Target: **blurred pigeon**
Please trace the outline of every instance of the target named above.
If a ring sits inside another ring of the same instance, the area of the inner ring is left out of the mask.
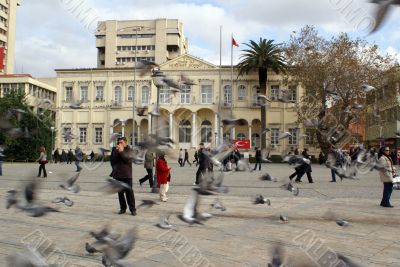
[[[22,252],[9,256],[6,258],[8,267],[55,267],[55,265],[48,265],[42,253],[34,249],[29,249],[29,250]]]
[[[350,267],[361,267],[361,265],[355,263],[348,258],[343,255],[339,253],[337,253],[337,256],[339,260],[345,263],[345,266]]]
[[[37,198],[37,194],[38,184],[37,180],[32,179],[25,185],[24,190],[24,196],[26,201],[28,205],[32,205],[33,203]]]
[[[277,178],[273,177],[268,173],[266,173],[259,178],[259,179],[265,181],[270,181],[277,182]]]
[[[243,126],[248,125],[247,121],[244,119],[223,119],[222,121],[223,125],[228,125],[226,126],[230,125]]]
[[[362,109],[363,107],[364,106],[358,103],[359,102],[355,102],[352,104],[352,108],[355,109]]]
[[[105,180],[107,181],[106,185],[101,188],[102,191],[104,191],[109,194],[114,194],[124,190],[129,190],[131,189],[128,184],[125,183],[114,179],[109,178]]]
[[[176,230],[177,228],[177,226],[176,225],[172,225],[169,221],[170,215],[164,216],[166,215],[162,215],[161,217],[160,215],[160,222],[156,224],[156,226],[162,229],[171,229]]]
[[[377,90],[376,89],[376,88],[367,84],[364,84],[361,86],[364,92],[367,93],[371,91]]]
[[[111,150],[104,148],[100,147],[102,148],[99,148],[100,153],[104,156],[106,153],[111,152]]]
[[[18,191],[14,190],[9,190],[8,192],[7,190],[6,201],[6,209],[8,209],[13,206],[18,204],[19,201],[17,197]]]
[[[56,209],[51,207],[44,206],[30,207],[26,206],[28,207],[18,207],[22,210],[26,212],[32,217],[39,217],[43,216],[49,212],[60,212]]]
[[[129,230],[126,234],[117,240],[106,240],[108,247],[104,249],[105,254],[110,260],[112,264],[116,266],[113,262],[125,258],[132,249],[133,249],[136,242],[138,238],[137,235],[137,230],[134,228]]]
[[[262,105],[266,105],[266,102],[271,102],[271,101],[267,96],[260,94],[257,95],[257,100],[261,100],[262,98],[263,102],[264,103],[259,103]]]
[[[85,248],[88,253],[92,254],[97,253],[102,251],[97,250],[96,248],[92,246],[88,243],[86,241],[85,246]]]
[[[271,263],[268,263],[267,267],[282,267],[284,266],[283,263],[284,252],[282,248],[277,246],[273,248],[272,255],[272,259]]]
[[[281,214],[280,216],[280,220],[283,222],[288,222],[288,218],[285,216]]]
[[[223,204],[219,199],[216,199],[213,203],[209,204],[212,205],[210,206],[216,209],[218,209],[222,211],[225,211],[226,209],[226,208]]]
[[[160,66],[154,62],[146,60],[140,60],[140,61],[136,63],[136,68],[139,69],[139,74],[140,76],[144,76],[147,72],[153,70],[151,69],[157,68]]]
[[[74,202],[67,197],[59,197],[55,198],[52,202],[53,203],[62,203],[69,207],[73,206]]]
[[[174,80],[170,78],[165,77],[164,79],[163,77],[163,82],[171,89],[169,90],[178,89],[173,91],[180,92],[180,87],[179,83]]]
[[[294,196],[298,196],[299,194],[299,188],[298,188],[294,186],[293,185],[291,182],[288,183],[281,186],[282,188],[289,191],[293,193]]]
[[[80,101],[75,102],[71,103],[69,107],[72,109],[80,109],[82,108],[81,104],[82,106],[82,102]]]
[[[288,132],[283,132],[279,134],[278,140],[280,140],[286,138],[290,136],[291,136],[293,135]]]
[[[121,137],[121,134],[117,133],[112,133],[110,136],[109,143],[113,143],[113,142],[117,141],[118,138]]]
[[[181,74],[180,80],[181,82],[182,83],[189,86],[196,85],[196,83],[192,80],[188,78],[185,74]]]
[[[381,26],[385,18],[392,7],[392,5],[400,5],[400,1],[398,0],[373,0],[370,2],[377,4],[377,6],[375,10],[375,23],[369,34],[376,32]]]
[[[267,133],[268,132],[272,130],[269,128],[265,128],[262,132],[261,134]]]
[[[76,182],[79,177],[80,173],[79,171],[78,173],[74,175],[67,179],[65,184],[61,184],[58,186],[66,190],[70,191],[74,193],[79,193],[80,191],[80,187]]]
[[[256,204],[267,204],[269,207],[271,204],[271,203],[269,199],[265,198],[261,195],[257,195],[255,198],[253,203]]]
[[[145,111],[148,109],[145,107],[139,107],[137,108],[136,109],[136,114],[139,116],[147,116],[145,113]]]
[[[340,220],[336,220],[336,223],[340,226],[349,226],[349,222],[345,220],[341,219]]]
[[[181,220],[187,223],[191,224],[195,223],[200,224],[202,224],[198,218],[197,219],[198,214],[197,210],[199,199],[199,195],[198,193],[194,191],[191,196],[190,195],[188,199],[186,202],[184,207],[183,214],[177,216],[181,219]]]

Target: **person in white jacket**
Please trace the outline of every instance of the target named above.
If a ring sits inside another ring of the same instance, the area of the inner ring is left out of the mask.
[[[393,207],[390,202],[390,198],[393,190],[393,177],[396,176],[396,170],[393,164],[392,160],[390,156],[390,149],[389,147],[385,147],[382,155],[379,159],[379,164],[381,164],[383,168],[383,169],[379,171],[380,178],[383,183],[384,188],[383,189],[383,195],[382,200],[380,206],[389,208],[393,208]]]

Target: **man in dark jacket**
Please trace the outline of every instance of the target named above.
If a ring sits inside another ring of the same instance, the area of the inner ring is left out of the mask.
[[[261,162],[262,158],[261,154],[261,150],[256,147],[255,149],[256,151],[255,157],[256,163],[254,169],[255,171],[257,167],[258,164],[259,166],[259,171],[261,171]]]
[[[60,159],[60,163],[66,162],[67,160],[67,154],[64,150],[63,148],[62,151]]]
[[[208,161],[206,157],[203,152],[204,148],[204,144],[202,143],[199,144],[200,147],[198,151],[198,161],[199,165],[198,169],[196,173],[196,180],[194,184],[192,185],[198,185],[200,182],[201,177],[206,171],[208,167]]]
[[[72,149],[70,149],[67,156],[67,164],[72,164],[72,162],[74,159],[74,155],[72,151]]]
[[[309,161],[309,163],[305,162],[301,165],[298,172],[297,177],[295,181],[297,182],[301,182],[301,180],[302,176],[306,173],[309,183],[313,183],[313,180],[311,174],[312,170],[311,166],[311,162]],[[305,159],[310,160],[310,157],[308,153],[308,149],[304,147],[304,151],[302,153],[303,158]]]
[[[188,149],[184,149],[184,156],[183,167],[185,164],[186,161],[191,167],[191,164],[189,160],[189,154],[187,150]]]
[[[57,147],[54,152],[53,157],[54,163],[58,163],[56,162],[60,161],[60,155]]]
[[[128,156],[132,153],[131,148],[127,145],[127,141],[125,137],[119,137],[117,143],[116,148],[112,151],[110,162],[111,162],[112,170],[111,174],[113,178],[119,181],[126,183],[130,189],[125,189],[124,191],[118,192],[118,196],[119,200],[120,208],[119,214],[124,214],[128,206],[133,216],[136,216],[135,200],[134,193],[132,189],[132,158]]]
[[[151,151],[147,151],[145,155],[144,166],[147,172],[147,175],[140,179],[139,180],[140,186],[142,186],[142,182],[143,183],[147,180],[149,181],[150,187],[151,189],[153,186],[153,171],[155,158],[152,152]]]

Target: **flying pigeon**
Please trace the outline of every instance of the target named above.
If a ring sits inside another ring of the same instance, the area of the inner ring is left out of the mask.
[[[288,222],[288,218],[285,216],[281,214],[280,216],[280,220],[283,222]]]
[[[114,194],[124,190],[130,190],[130,189],[129,185],[125,183],[114,179],[109,178],[107,179],[106,180],[107,184],[100,189],[108,194]]]
[[[161,216],[160,217],[160,222],[156,224],[156,226],[162,229],[169,229],[167,230],[171,229],[176,230],[177,228],[177,226],[170,223],[169,221],[170,215],[163,215]]]
[[[76,182],[79,177],[80,173],[79,171],[78,173],[74,175],[67,179],[65,184],[61,184],[58,186],[66,190],[70,191],[74,193],[79,193],[80,191],[80,187]]]
[[[67,206],[69,207],[73,206],[74,202],[67,197],[59,197],[55,198],[52,202],[53,203],[63,203]]]

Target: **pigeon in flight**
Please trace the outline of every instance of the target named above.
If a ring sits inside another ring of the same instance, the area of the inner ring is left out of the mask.
[[[141,204],[140,205],[139,204],[137,208],[143,207],[150,208],[154,206],[155,205],[160,205],[153,200],[149,200],[143,199]]]
[[[79,171],[78,173],[74,175],[67,179],[65,184],[60,184],[59,187],[72,192],[75,193],[79,193],[80,191],[80,187],[76,182],[79,177],[80,173]]]
[[[62,203],[69,207],[73,206],[74,202],[67,197],[59,197],[55,198],[52,202],[53,203]]]
[[[177,230],[177,226],[170,223],[169,221],[170,215],[163,215],[159,217],[161,218],[160,219],[159,223],[156,224],[156,226],[162,229],[166,229],[171,230],[169,229],[176,230]]]
[[[291,136],[293,135],[288,132],[283,132],[279,134],[278,139],[279,140],[286,138],[290,136]]]
[[[183,214],[178,215],[178,218],[185,222],[189,224],[195,224],[193,223],[202,224],[201,220],[205,220],[211,217],[211,215],[206,213],[202,213],[202,214],[198,213],[197,209],[199,201],[200,196],[198,195],[200,194],[195,191],[193,191],[192,195],[190,195],[184,207]]]
[[[255,198],[253,203],[256,204],[267,204],[269,207],[271,204],[271,203],[269,199],[265,198],[261,195],[257,195]]]
[[[377,6],[375,10],[375,24],[373,28],[371,29],[370,34],[374,33],[375,32],[380,28],[384,21],[387,15],[394,5],[400,5],[400,1],[398,0],[372,0],[371,3],[377,4]]]
[[[130,189],[129,185],[123,182],[111,178],[107,178],[109,179],[106,179],[106,185],[105,185],[100,189],[108,194],[114,194],[124,190],[128,190]]]
[[[22,211],[26,212],[32,217],[40,217],[45,215],[49,212],[60,212],[56,209],[51,207],[45,206],[41,206],[31,207],[28,206],[24,207],[19,207]]]

